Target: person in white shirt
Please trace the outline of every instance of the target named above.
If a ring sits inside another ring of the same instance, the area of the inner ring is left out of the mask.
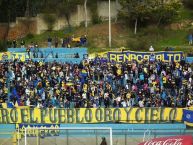
[[[150,45],[149,51],[152,52],[154,51],[154,48],[151,46]]]
[[[139,102],[139,107],[144,107],[144,102],[145,101],[141,100]]]
[[[85,99],[86,99],[86,93],[85,91],[82,95],[82,98]]]
[[[26,94],[29,95],[30,95],[30,91],[28,86],[25,91]]]
[[[188,107],[190,107],[192,104],[192,100],[188,99],[187,106]]]
[[[30,106],[30,99],[28,98],[26,102],[26,106]]]
[[[37,108],[42,108],[43,106],[39,101],[37,104]]]

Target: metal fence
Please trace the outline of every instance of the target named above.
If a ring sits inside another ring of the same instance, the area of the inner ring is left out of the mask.
[[[109,130],[92,129],[88,130],[83,130],[85,129],[79,130],[73,130],[69,129],[59,130],[55,130],[56,132],[51,131],[47,130],[37,130],[34,136],[33,133],[27,135],[27,145],[79,145],[100,145],[102,138],[106,138],[107,144],[110,145],[110,135]],[[112,135],[113,140],[112,138],[113,145],[137,145],[141,142],[154,138],[159,137],[175,136],[178,135],[193,134],[193,130],[181,129],[163,129],[165,130],[157,129],[150,129],[146,130],[142,129],[122,129],[120,130],[113,130]],[[25,145],[25,139],[24,134],[19,134],[20,138],[17,139],[18,143],[18,145]]]

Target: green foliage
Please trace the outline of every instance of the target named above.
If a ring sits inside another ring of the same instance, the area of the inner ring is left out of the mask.
[[[0,39],[0,52],[6,51],[6,41],[1,41]]]
[[[163,24],[170,21],[173,17],[177,15],[179,8],[180,10],[181,4],[180,2],[175,0],[171,0],[165,3],[164,4],[163,0],[148,0],[144,1],[136,0],[120,0],[120,4],[122,5],[122,9],[119,14],[120,17],[126,20],[127,24],[128,22],[132,22],[137,19],[139,23],[157,23],[158,25],[161,23]]]
[[[77,0],[58,0],[60,4],[58,5],[57,6],[57,10],[56,8],[58,16],[65,16],[66,19],[68,23],[69,28],[70,26],[70,17],[72,13],[76,11],[77,7],[77,4],[79,4],[79,1]]]
[[[137,38],[135,39],[128,39],[127,43],[127,47],[131,49],[129,50],[140,51],[144,51],[148,50],[149,44],[148,43],[145,39]]]
[[[52,14],[44,14],[43,17],[43,19],[47,25],[49,31],[53,30],[54,25],[56,21],[56,16]]]
[[[15,15],[16,5],[17,1],[15,0],[1,0],[0,9],[0,22],[8,22],[15,21]]]
[[[88,5],[87,3],[88,6],[90,10],[92,19],[92,24],[100,24],[102,21],[103,20],[99,17],[97,7],[98,5],[97,4],[99,0],[94,0],[92,1],[88,0],[88,3],[87,1]]]
[[[30,39],[34,38],[34,35],[30,33],[26,36],[26,39]]]
[[[99,17],[97,13],[93,13],[95,14],[92,14],[92,24],[98,24],[102,23],[102,21],[101,17]]]
[[[156,0],[154,1],[155,5],[155,7],[156,8],[152,9],[152,18],[159,26],[159,24],[163,24],[168,23],[172,21],[174,17],[178,15],[178,11],[181,7],[181,2],[179,1],[174,0],[170,0],[170,2],[164,3],[160,3],[160,0]]]
[[[127,21],[132,21],[138,19],[140,20],[138,21],[144,21],[145,19],[149,19],[150,17],[149,18],[150,10],[151,12],[150,6],[147,2],[135,0],[120,0],[120,4],[122,5],[122,9],[119,14],[121,17],[126,18]]]
[[[188,8],[193,9],[193,0],[183,0],[184,5]]]

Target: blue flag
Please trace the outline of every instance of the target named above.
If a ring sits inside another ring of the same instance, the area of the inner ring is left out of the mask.
[[[185,110],[184,108],[183,113],[183,119],[182,117],[183,121],[185,121],[191,123],[193,123],[193,110]]]

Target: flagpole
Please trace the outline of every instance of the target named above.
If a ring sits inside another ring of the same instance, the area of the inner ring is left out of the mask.
[[[111,0],[109,0],[109,46],[111,49]]]

